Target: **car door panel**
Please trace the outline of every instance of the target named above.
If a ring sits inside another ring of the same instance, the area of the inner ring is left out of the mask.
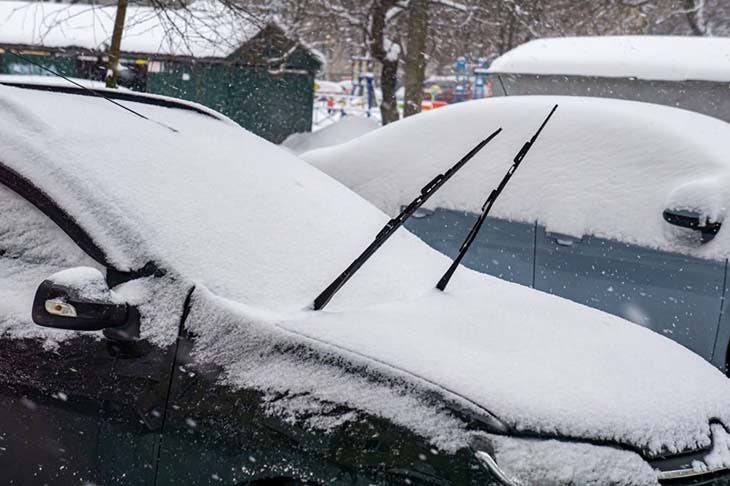
[[[725,262],[725,281],[722,305],[722,310],[719,323],[715,345],[712,357],[712,363],[717,367],[722,370],[730,377],[730,313],[728,307],[729,292],[727,283],[730,276],[730,266],[727,259]]]
[[[144,339],[126,342],[109,340],[100,333],[82,333],[38,327],[31,319],[31,308],[36,289],[44,279],[61,270],[82,265],[104,270],[98,261],[89,257],[69,234],[79,234],[80,228],[67,233],[35,206],[0,184],[0,412],[0,484],[100,484],[153,484],[156,450],[174,353],[171,344],[161,348]]]
[[[359,412],[344,404],[316,401],[306,393],[266,392],[248,388],[233,388],[224,382],[225,371],[218,367],[197,361],[193,349],[195,337],[181,338],[166,418],[159,462],[158,486],[222,484],[246,485],[251,484],[263,485],[300,484],[271,481],[275,479],[304,480],[313,485],[331,484],[361,486],[377,484],[448,485],[490,485],[498,484],[467,449],[453,455],[437,453],[432,444],[406,428],[398,426],[386,419]],[[294,403],[292,410],[283,404],[290,400]],[[332,424],[326,428],[312,424]]]
[[[505,280],[528,286],[533,284],[534,228],[533,224],[515,222],[496,218],[487,218],[480,232],[463,260],[463,265],[478,271],[499,277]],[[457,255],[460,247],[478,217],[475,213],[438,208],[434,211],[426,210],[420,211],[417,217],[410,218],[404,226],[432,247],[452,258]]]
[[[548,233],[540,227],[537,234],[535,288],[617,315],[650,328],[680,343],[709,360],[713,353],[724,286],[725,262],[700,259],[675,253],[660,251],[591,236],[580,238]]]
[[[135,348],[133,356],[102,338],[81,336],[60,342],[57,347],[45,349],[43,343],[34,339],[0,339],[0,409],[7,412],[0,415],[0,475],[7,484],[68,484],[83,481],[99,484],[153,484],[154,459],[165,396],[159,394],[161,384],[166,391],[173,349],[163,350],[145,343],[129,343]]]

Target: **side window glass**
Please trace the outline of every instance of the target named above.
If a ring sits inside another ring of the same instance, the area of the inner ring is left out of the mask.
[[[101,266],[79,248],[68,235],[38,209],[16,193],[0,184],[0,337],[9,333],[22,337],[30,337],[39,330],[32,324],[31,307],[36,288],[46,277],[65,268],[77,266],[91,266],[102,270]]]

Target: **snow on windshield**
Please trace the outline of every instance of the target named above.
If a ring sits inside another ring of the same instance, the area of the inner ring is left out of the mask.
[[[348,186],[391,215],[439,171],[444,170],[498,126],[505,130],[428,202],[427,206],[478,212],[490,191],[500,181],[522,144],[530,138],[555,102],[561,105],[493,209],[492,216],[545,225],[549,231],[577,236],[589,234],[661,249],[677,251],[713,258],[724,258],[730,254],[730,230],[723,228],[713,242],[689,247],[677,241],[661,214],[666,208],[691,208],[720,221],[730,205],[730,126],[726,122],[679,109],[630,101],[573,97],[549,97],[529,96],[496,98],[450,106],[392,124],[343,145],[302,153],[303,158]]]
[[[141,119],[99,98],[0,87],[0,127],[4,135],[0,145],[0,160],[37,183],[84,227],[120,269],[139,268],[152,259],[228,298],[253,305],[280,309],[302,309],[369,244],[388,217],[334,180],[285,151],[243,130],[195,113],[166,108],[127,103],[160,124]],[[449,262],[405,231],[398,232],[332,302],[333,306],[382,301],[419,294],[433,286],[437,275]],[[176,133],[161,124],[175,127]]]
[[[489,69],[495,73],[552,74],[614,77],[632,77],[651,80],[689,80],[730,81],[730,39],[720,37],[630,36],[600,36],[596,37],[569,37],[536,39],[516,47],[494,60]]]

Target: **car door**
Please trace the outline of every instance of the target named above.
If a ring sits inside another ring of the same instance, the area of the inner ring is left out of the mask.
[[[505,280],[532,287],[534,267],[533,261],[534,253],[534,240],[535,224],[523,223],[488,217],[483,226],[463,260],[463,265],[478,271],[499,277]],[[421,209],[405,223],[406,228],[432,247],[452,258],[458,254],[460,247],[479,215],[473,213],[442,208],[431,210]]]
[[[36,288],[48,276],[63,269],[80,266],[102,267],[80,249],[74,241],[45,214],[16,193],[0,184],[0,411],[0,483],[21,485],[34,484],[153,484],[155,472],[155,454],[169,382],[173,353],[172,348],[161,349],[143,340],[125,342],[108,340],[100,333],[85,333],[43,328],[31,321],[31,307]],[[49,205],[34,201],[42,207]]]
[[[540,226],[537,232],[535,266],[535,288],[623,317],[633,322],[650,328],[680,343],[708,360],[712,359],[717,333],[725,284],[725,261],[706,260],[676,253],[655,250],[592,236],[579,238],[547,232]]]
[[[385,418],[362,412],[342,403],[317,399],[306,392],[292,390],[280,391],[231,386],[231,379],[225,369],[201,360],[195,348],[197,337],[191,334],[181,338],[166,415],[164,434],[159,453],[158,486],[227,484],[241,486],[349,485],[353,486],[386,485],[442,486],[451,485],[501,485],[467,448],[453,454],[437,451],[431,442],[412,431]],[[268,359],[262,356],[260,372],[264,381],[282,379],[294,370],[285,366],[269,369],[265,364]],[[246,333],[222,322],[217,342]],[[255,349],[235,346],[232,351],[243,354],[268,353],[256,344]],[[314,354],[294,352],[290,357],[295,367],[299,360],[315,359]],[[378,378],[372,375],[366,380],[373,394],[378,395]],[[278,349],[284,353],[293,352],[286,345]],[[361,373],[365,370],[341,370],[346,373]],[[216,319],[216,315],[206,315],[203,319]],[[196,304],[192,304],[191,315],[196,313]],[[280,375],[276,378],[265,378],[273,373]],[[224,348],[217,349],[223,354],[230,352]],[[321,386],[330,386],[325,378]]]

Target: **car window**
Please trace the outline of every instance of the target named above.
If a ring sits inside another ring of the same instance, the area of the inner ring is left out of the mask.
[[[36,288],[48,276],[65,268],[77,266],[90,266],[99,268],[99,264],[81,250],[66,233],[38,209],[13,191],[0,184],[0,337],[9,333],[26,335],[33,332],[31,314],[31,307]]]

